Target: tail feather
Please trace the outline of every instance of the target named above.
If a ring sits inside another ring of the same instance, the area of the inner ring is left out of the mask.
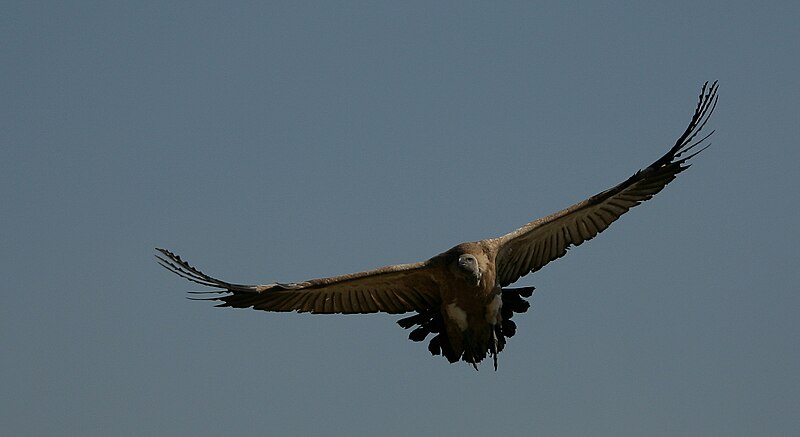
[[[466,349],[460,354],[454,351],[446,332],[444,319],[439,309],[435,309],[417,313],[397,321],[398,325],[405,329],[415,328],[409,334],[409,339],[416,342],[424,341],[431,334],[435,334],[429,342],[428,348],[432,355],[443,355],[451,364],[460,360],[475,365],[487,357],[487,352],[493,357],[494,365],[497,370],[497,355],[503,350],[508,338],[512,337],[516,332],[516,325],[511,319],[515,313],[525,313],[530,307],[530,303],[524,299],[532,297],[535,287],[522,287],[520,288],[504,288],[501,295],[503,303],[501,310],[502,322],[495,327],[490,337],[490,343],[481,348],[475,348],[467,338],[464,343]]]

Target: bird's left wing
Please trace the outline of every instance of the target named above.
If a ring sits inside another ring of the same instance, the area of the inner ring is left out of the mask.
[[[434,278],[438,269],[429,261],[410,264],[400,264],[347,275],[317,279],[296,283],[277,283],[262,285],[250,285],[230,283],[206,275],[169,250],[156,248],[161,254],[156,256],[160,265],[180,276],[201,285],[220,288],[222,290],[207,292],[226,294],[203,299],[222,301],[218,306],[244,308],[252,307],[259,310],[285,312],[291,311],[329,314],[368,313],[383,312],[396,314],[414,311],[424,312],[439,307],[440,298]]]
[[[667,153],[643,170],[639,171],[622,183],[563,210],[529,223],[514,231],[501,237],[488,241],[495,245],[497,252],[496,262],[498,279],[501,286],[507,286],[527,274],[538,270],[551,261],[565,255],[570,246],[576,246],[593,238],[631,208],[647,200],[660,191],[680,173],[690,166],[685,162],[708,146],[687,154],[705,141],[713,132],[695,141],[696,136],[704,126],[715,107],[717,100],[717,81],[709,86],[707,82],[703,87],[695,112],[689,125],[673,146]]]

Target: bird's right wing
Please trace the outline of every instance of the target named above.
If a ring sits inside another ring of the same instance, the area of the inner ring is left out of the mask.
[[[160,265],[181,277],[202,285],[222,289],[206,293],[226,294],[200,299],[221,301],[221,307],[253,308],[258,310],[284,312],[294,311],[326,314],[339,313],[343,314],[383,312],[397,314],[413,311],[423,312],[439,308],[440,298],[435,278],[439,270],[429,261],[410,264],[400,264],[347,275],[317,279],[296,283],[277,283],[262,285],[248,285],[225,282],[204,274],[170,251],[157,248],[161,255],[156,255]]]

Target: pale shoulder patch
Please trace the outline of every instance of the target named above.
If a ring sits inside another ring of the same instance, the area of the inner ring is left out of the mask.
[[[500,293],[498,293],[487,306],[486,311],[486,319],[488,323],[492,325],[498,325],[501,321],[501,316],[502,298]]]
[[[467,315],[465,311],[459,307],[458,307],[456,303],[451,303],[446,306],[446,311],[449,318],[455,322],[461,331],[465,331],[468,325],[467,322]]]

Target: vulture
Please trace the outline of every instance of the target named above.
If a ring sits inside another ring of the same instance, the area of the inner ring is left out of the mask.
[[[560,211],[528,223],[509,233],[498,237],[460,244],[425,261],[393,265],[345,275],[294,282],[275,282],[262,285],[248,285],[223,281],[205,274],[169,250],[157,248],[157,262],[170,271],[188,280],[217,290],[204,292],[206,296],[193,299],[220,301],[219,306],[278,312],[308,312],[318,314],[414,313],[398,321],[401,328],[410,329],[409,340],[420,342],[431,336],[427,347],[433,355],[441,355],[452,363],[464,360],[478,370],[477,364],[491,355],[496,371],[498,355],[516,331],[513,315],[527,312],[534,287],[509,288],[520,278],[565,255],[569,249],[595,237],[630,209],[651,198],[691,165],[686,162],[710,145],[706,140],[714,133],[699,135],[717,105],[717,81],[703,85],[696,108],[687,128],[665,154],[621,183]]]

